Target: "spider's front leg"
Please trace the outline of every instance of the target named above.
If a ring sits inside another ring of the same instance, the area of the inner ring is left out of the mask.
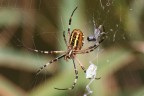
[[[101,35],[96,38],[92,36],[93,37],[88,36],[88,41],[95,41],[94,45],[91,46],[85,49],[77,51],[74,52],[77,54],[83,54],[91,52],[95,50],[100,44],[101,43],[105,40],[106,36],[106,34],[107,33],[103,32],[99,34]]]
[[[76,7],[73,11],[70,17],[69,22],[68,31],[68,35],[70,38],[70,29],[71,25],[72,17],[74,13],[78,7]]]
[[[82,50],[74,51],[75,54],[83,54],[91,52],[95,50],[99,45],[100,44],[95,43],[94,45]]]

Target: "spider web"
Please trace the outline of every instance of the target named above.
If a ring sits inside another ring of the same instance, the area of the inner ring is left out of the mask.
[[[117,5],[116,0],[106,0],[106,2],[103,0],[95,0],[95,2],[89,6],[87,6],[86,14],[90,14],[88,16],[89,23],[92,27],[89,28],[89,32],[92,32],[95,30],[91,30],[94,25],[93,24],[93,18],[94,18],[97,28],[99,25],[103,25],[105,28],[105,32],[107,33],[107,37],[102,44],[104,44],[105,47],[113,47],[115,48],[122,47],[122,46],[119,41],[122,39],[123,39],[122,41],[128,40],[127,39],[126,34],[123,30],[122,28],[122,24],[121,24],[123,19],[122,18],[121,14],[122,8],[121,10],[121,5],[119,4]],[[98,72],[99,70],[99,55],[104,54],[102,53],[106,50],[103,48],[102,47],[100,43],[100,46],[96,51],[92,53],[93,55],[88,55],[88,57],[93,58],[88,60],[88,61],[93,62],[95,62],[95,66],[96,64],[98,67]],[[93,89],[89,90],[90,86],[88,82],[88,86],[87,84],[86,89],[87,93],[84,94],[84,96],[89,96],[91,93],[92,95]],[[120,14],[119,15],[116,19],[115,16],[115,12],[114,14],[116,6],[116,5],[118,6],[119,5],[119,10],[118,10]],[[106,61],[106,64],[110,64],[111,62],[111,57],[108,58],[103,61]],[[90,1],[86,2],[89,3],[90,3]],[[98,77],[99,77],[99,73],[97,72],[98,73]],[[90,80],[91,84],[93,83]],[[95,53],[97,55],[94,55]],[[97,90],[93,91],[96,92],[96,91]],[[90,33],[92,34],[94,33]]]
[[[132,2],[129,1],[125,2],[126,6],[125,4],[124,6],[124,2],[117,2],[117,0],[107,0],[107,2],[104,2],[104,0],[96,0],[94,4],[95,6],[94,8],[91,4],[91,6],[87,6],[87,10],[86,10],[89,17],[91,17],[89,21],[90,21],[90,24],[93,24],[92,19],[92,17],[94,17],[96,22],[97,25],[98,23],[98,26],[102,24],[105,28],[106,29],[105,31],[107,34],[107,38],[97,50],[96,53],[98,55],[91,55],[94,57],[90,57],[90,55],[87,56],[93,59],[89,59],[88,61],[93,61],[98,66],[98,70],[97,72],[99,77],[99,70],[102,70],[100,69],[99,68],[99,59],[101,56],[99,57],[99,55],[103,54],[106,48],[117,49],[126,48],[127,50],[129,40],[140,40],[140,38],[143,40],[139,33],[140,31],[138,27],[137,28],[135,26],[133,29],[131,26],[134,24],[135,20],[138,20],[141,16],[141,15],[143,16],[138,10],[142,10],[138,6],[139,2],[141,7],[141,5],[142,1],[137,1],[133,0]],[[105,59],[102,60],[106,62],[105,63],[104,65],[108,65],[111,66],[111,64],[113,61],[113,54],[110,55]],[[91,90],[89,90],[89,92],[87,94],[91,92],[91,91],[96,92],[98,91],[93,89]],[[126,10],[129,17],[125,16],[124,15]],[[140,17],[134,16],[139,13]],[[137,22],[136,25],[139,25],[138,21],[135,22]],[[135,33],[135,36],[132,36],[132,34],[134,35]],[[131,75],[134,75],[130,73],[128,73]],[[127,18],[131,18],[130,20]],[[83,96],[87,96],[86,94]],[[86,2],[89,3],[89,2],[90,1]],[[91,26],[90,29],[92,29]],[[135,31],[135,28],[137,29]],[[91,32],[93,31],[91,30],[90,30]],[[134,76],[131,77],[134,78]],[[136,10],[138,11],[137,13]],[[113,70],[115,69],[110,69]],[[136,9],[138,8],[140,9]],[[128,25],[129,27],[127,27]],[[95,88],[94,86],[93,88]],[[130,23],[127,23],[128,22]],[[137,33],[139,34],[136,34]],[[136,38],[137,37],[139,38]],[[101,47],[102,46],[104,47]],[[111,90],[112,92],[112,89]]]
[[[35,49],[44,50],[48,49],[50,50],[57,50],[63,48],[63,46],[61,44],[62,40],[59,40],[59,36],[56,34],[56,30],[52,32],[51,32],[47,29],[43,29],[43,31],[41,27],[41,29],[39,33],[38,31],[35,36],[35,34],[24,33],[26,34],[21,33],[21,34],[25,35],[23,36],[24,40],[20,38],[23,38],[18,36],[20,35],[18,34],[17,33],[14,37],[14,41],[13,39],[12,44],[13,42],[15,47],[15,44],[18,49],[19,45],[20,45],[24,47],[29,48],[31,47]],[[33,15],[37,15],[38,13],[38,16],[41,9],[42,11],[42,3],[46,2],[43,0],[35,0],[37,1],[31,0],[27,2],[23,1],[21,2],[17,0],[1,0],[0,7],[1,9],[5,9],[12,8],[14,10],[26,9],[27,10],[34,11],[36,12],[31,14]],[[92,13],[92,14],[88,16],[90,16],[89,20],[90,22],[88,24],[91,24],[93,26],[92,20],[93,16],[96,20],[98,16],[98,24],[101,21],[103,21],[102,17],[101,19],[101,14],[97,15],[95,15],[96,12],[96,14],[102,11],[99,10],[95,11],[92,10],[94,9],[89,8],[88,7],[86,11],[94,11],[92,12],[86,12],[86,14]],[[111,2],[109,1],[105,4],[103,4],[101,0],[99,2],[99,4],[100,6],[103,11],[107,13],[105,14],[109,14],[109,10],[111,9],[107,9],[106,8],[108,6],[112,6]],[[55,49],[52,48],[54,47],[53,45],[50,49],[49,45],[47,48],[46,45],[51,42],[48,41],[54,41],[58,43],[59,43],[59,44],[61,48],[57,48],[57,46],[55,46]],[[57,4],[56,6],[53,2],[54,2],[56,1],[51,1],[49,0],[49,4],[53,4],[54,5],[50,6],[53,10],[57,8]],[[21,3],[26,3],[23,6],[25,7],[20,6]],[[40,39],[35,40],[35,38],[41,38],[42,36],[42,40]],[[30,40],[31,44],[26,42],[29,40]],[[104,19],[104,22],[106,22],[106,16]],[[38,6],[34,7],[34,4],[37,3],[36,5]],[[90,28],[91,31],[89,32],[93,32],[92,28]],[[66,12],[69,12],[69,10],[66,10]],[[66,23],[69,20],[65,20]],[[47,35],[51,36],[47,38]],[[42,45],[40,41],[44,42],[42,43]],[[27,37],[28,40],[25,39]],[[39,45],[41,46],[39,49]],[[88,25],[87,24],[87,23],[84,24]],[[21,30],[20,27],[19,30]],[[57,24],[56,27],[58,26]],[[114,37],[115,39],[115,34]],[[106,9],[106,11],[104,10]],[[94,13],[94,17],[93,15]],[[50,26],[49,24],[48,26]],[[113,30],[112,28],[111,30]],[[14,31],[16,31],[15,29]],[[41,63],[40,61],[39,63]]]
[[[86,49],[86,47],[94,44],[94,42],[89,42],[86,40],[86,36],[93,35],[94,30],[93,17],[96,24],[97,26],[102,25],[105,27],[105,32],[107,33],[107,37],[97,50],[89,54],[81,56],[80,58],[89,57],[87,58],[86,59],[86,68],[89,66],[88,62],[90,61],[94,62],[95,61],[97,62],[94,64],[98,66],[98,70],[99,72],[99,55],[103,54],[105,50],[105,48],[112,47],[122,47],[121,42],[123,42],[127,41],[126,33],[122,27],[124,25],[120,24],[123,22],[122,11],[122,6],[115,0],[96,0],[88,1],[90,0],[85,0],[85,4],[78,3],[78,2],[82,2],[82,0],[75,0],[72,10],[64,9],[65,13],[69,14],[65,16],[58,17],[58,12],[60,8],[64,8],[64,6],[60,6],[64,1],[59,2],[58,4],[56,0],[30,0],[26,2],[25,0],[20,1],[18,0],[0,0],[0,9],[3,10],[11,8],[17,12],[13,15],[15,16],[15,14],[20,16],[21,15],[16,13],[18,12],[18,13],[22,10],[27,10],[24,12],[26,12],[31,16],[24,19],[28,19],[24,22],[15,20],[11,22],[6,22],[11,24],[11,25],[15,24],[16,27],[9,28],[5,29],[5,25],[1,27],[1,33],[3,33],[6,29],[9,33],[9,30],[11,30],[11,33],[2,34],[3,37],[8,39],[3,39],[2,38],[3,43],[1,43],[5,46],[12,47],[17,50],[29,49],[30,48],[40,50],[66,50],[66,45],[65,47],[62,35],[63,30],[67,31],[68,25],[68,21],[70,17],[70,15],[73,9],[78,5],[78,8],[73,17],[72,25],[71,27],[71,31],[75,28],[79,28],[79,24],[80,24],[82,25],[80,27],[83,31],[85,35],[85,42],[84,46]],[[49,77],[55,73],[53,71],[58,69],[51,69],[56,67],[54,66],[50,68],[48,72],[47,71],[47,69],[44,69],[45,73],[51,72],[52,70],[52,74],[46,76],[46,74],[42,76],[38,76],[35,78],[40,78],[41,80],[46,82],[46,78]],[[79,13],[83,6],[86,8],[83,10],[83,14],[86,14],[84,19],[86,20],[84,21],[78,21],[76,16],[81,13]],[[50,60],[54,58],[58,55],[51,55],[52,57],[48,56],[51,58],[44,62],[39,61],[35,66],[34,70],[40,68],[37,66],[40,66],[44,64]],[[111,64],[112,59],[110,56],[109,58],[105,60],[107,64]],[[118,18],[114,18],[117,14],[115,10],[118,5],[119,9],[119,13],[117,17]],[[41,54],[36,54],[37,59],[41,58]],[[77,22],[84,22],[81,24],[81,23],[75,24],[76,20],[77,20]],[[33,52],[25,51],[29,54]],[[69,64],[71,69],[73,65],[71,64]],[[101,75],[97,72],[99,77]],[[130,11],[132,11],[131,7],[130,9],[129,7]],[[61,66],[58,62],[59,67]],[[4,43],[4,40],[5,40],[6,43]],[[20,20],[20,18],[16,18],[18,19]],[[61,67],[64,67],[64,63],[63,66]],[[36,84],[38,81],[37,79]],[[46,56],[43,57],[46,58]],[[60,20],[57,19],[59,18]],[[26,30],[23,29],[28,29]]]

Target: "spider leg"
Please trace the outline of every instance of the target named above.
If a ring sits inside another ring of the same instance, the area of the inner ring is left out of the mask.
[[[77,57],[76,60],[79,64],[84,72],[85,74],[86,72],[85,67],[84,66]],[[95,79],[98,80],[102,77],[97,78],[97,77]],[[89,79],[93,79],[94,78],[87,78]]]
[[[68,34],[70,38],[70,29],[72,18],[73,15],[75,11],[78,7],[76,7],[73,11],[69,20],[68,33]]]
[[[96,43],[95,45],[94,43],[94,45],[82,50],[74,51],[75,54],[83,54],[91,52],[95,50],[95,49],[100,45]]]
[[[34,52],[46,54],[54,54],[61,53],[65,53],[65,51],[45,51],[37,50],[33,50]]]
[[[75,57],[76,60],[81,67],[84,72],[85,74],[86,72],[84,65],[80,62],[80,60],[79,59]]]
[[[91,52],[95,50],[99,45],[99,44],[103,42],[105,38],[104,37],[102,38],[101,39],[98,44],[97,41],[93,46],[89,46],[88,48],[82,50],[78,50],[77,52],[77,50],[73,52],[76,54],[83,54]],[[104,33],[104,35],[105,35],[105,34]]]
[[[95,50],[98,46],[96,46],[96,47],[84,50],[82,50],[78,52],[75,53],[77,54],[82,54],[89,53]]]
[[[65,53],[65,51],[47,51],[37,50],[30,48],[26,48],[29,50],[33,52],[41,53],[46,54],[54,54],[61,53]]]
[[[54,89],[61,90],[72,90],[75,86],[77,82],[78,78],[78,71],[76,67],[76,65],[74,59],[72,59],[73,61],[75,73],[75,79],[72,86],[69,88],[56,88]]]
[[[65,36],[65,31],[63,31],[63,36],[66,46],[68,46],[67,40]]]
[[[46,67],[50,64],[57,61],[63,57],[66,56],[64,55],[66,54],[62,55],[50,61],[41,67],[36,73],[37,76],[45,67]]]

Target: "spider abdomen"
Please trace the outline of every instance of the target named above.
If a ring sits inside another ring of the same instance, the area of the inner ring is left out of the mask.
[[[81,50],[82,46],[83,46],[84,36],[81,30],[79,29],[74,29],[71,34],[70,37],[69,42],[69,46],[74,49],[77,50]]]

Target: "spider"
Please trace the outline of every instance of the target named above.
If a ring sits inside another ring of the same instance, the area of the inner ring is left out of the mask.
[[[69,21],[68,32],[69,41],[68,43],[65,35],[65,31],[63,31],[63,36],[65,43],[67,47],[67,50],[65,51],[47,51],[33,50],[33,51],[42,53],[47,54],[59,53],[63,53],[63,55],[61,55],[55,58],[47,63],[41,67],[40,68],[37,72],[36,74],[38,74],[46,67],[50,64],[51,64],[57,61],[62,58],[63,58],[67,61],[69,59],[71,59],[73,62],[75,74],[75,79],[71,87],[67,88],[56,88],[54,89],[61,90],[72,90],[75,86],[77,82],[78,78],[78,71],[76,67],[75,61],[79,62],[78,63],[81,67],[85,74],[86,72],[85,67],[83,65],[76,56],[78,54],[83,54],[91,52],[97,48],[100,45],[95,43],[94,45],[82,50],[81,50],[83,45],[84,37],[84,36],[83,32],[79,29],[74,29],[71,33],[70,31],[71,27],[70,29],[72,18],[72,17],[74,13],[78,7],[76,7],[73,11],[70,17]]]

